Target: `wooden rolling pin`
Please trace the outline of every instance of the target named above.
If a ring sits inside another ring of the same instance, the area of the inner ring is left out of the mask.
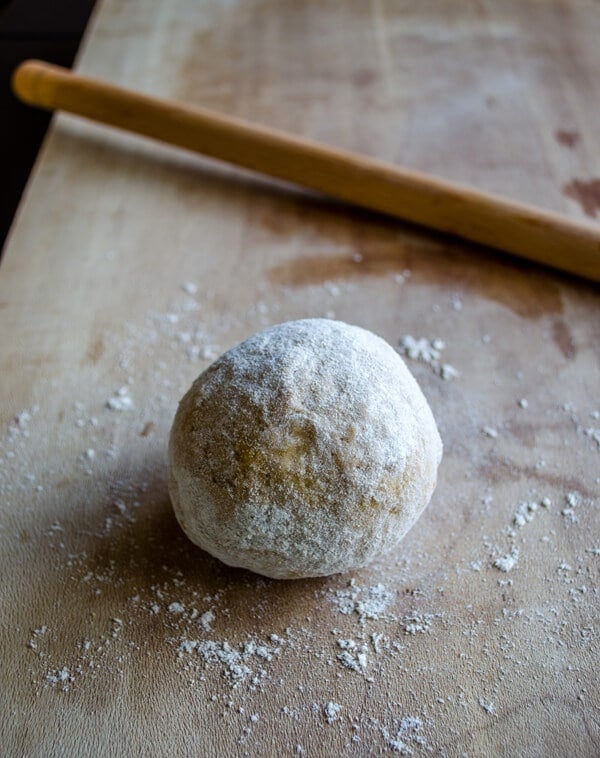
[[[466,187],[349,152],[316,143],[272,129],[255,125],[201,108],[155,98],[76,74],[66,69],[38,61],[26,61],[16,69],[12,81],[14,92],[26,103],[51,110],[61,110],[162,141],[316,190],[344,201],[451,234],[600,282],[600,225],[582,221]]]

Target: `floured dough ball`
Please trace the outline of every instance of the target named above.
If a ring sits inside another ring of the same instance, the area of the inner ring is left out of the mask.
[[[428,503],[433,492],[443,447],[428,403],[399,355],[384,340],[361,328],[326,319],[309,319],[280,324],[257,334],[227,352],[199,376],[180,403],[171,432],[169,447],[169,488],[174,510],[183,529],[192,541],[227,564],[246,568],[277,579],[321,576],[358,568],[398,543]]]

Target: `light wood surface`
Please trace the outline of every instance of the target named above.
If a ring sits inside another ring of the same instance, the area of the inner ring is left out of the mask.
[[[598,675],[598,417],[599,294],[593,286],[361,212],[144,140],[62,116],[55,119],[25,194],[0,266],[0,605],[2,753],[9,755],[364,756],[400,749],[415,755],[482,756],[591,756],[600,753]],[[100,4],[76,69],[122,86],[208,108],[593,222],[600,151],[600,15],[596,2],[322,2],[105,0]],[[445,382],[424,362],[408,361],[439,422],[445,453],[435,498],[397,553],[354,575],[282,584],[225,568],[187,543],[172,516],[165,485],[166,440],[177,400],[210,358],[266,324],[325,313],[371,329],[395,345],[403,335],[444,339],[443,359],[461,373]],[[388,594],[375,618],[360,618],[360,603],[380,583]],[[251,672],[234,688],[228,679],[227,640]],[[133,409],[118,411],[105,407],[111,398],[131,397]],[[346,641],[366,648],[365,671]],[[357,672],[337,659],[348,651]]]
[[[33,59],[20,65],[13,75],[13,91],[26,103],[51,110],[64,111],[131,132],[150,137],[314,190],[362,207],[457,236],[600,282],[600,225],[588,223],[445,181],[438,178],[321,144],[194,106],[152,97]]]

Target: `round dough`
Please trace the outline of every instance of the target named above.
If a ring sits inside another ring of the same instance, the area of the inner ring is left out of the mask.
[[[443,446],[431,411],[416,382],[397,353],[379,337],[359,327],[324,319],[308,319],[280,324],[256,334],[224,354],[198,377],[180,403],[172,428],[169,445],[169,489],[175,513],[185,533],[195,543],[230,566],[244,567],[269,577],[292,578],[322,576],[362,567],[383,551],[395,546],[427,505],[434,489]]]

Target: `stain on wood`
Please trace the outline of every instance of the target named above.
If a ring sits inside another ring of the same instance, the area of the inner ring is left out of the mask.
[[[600,210],[600,178],[593,179],[574,179],[564,185],[563,190],[564,195],[577,202],[584,213],[593,219]]]
[[[577,349],[575,341],[567,322],[563,318],[558,318],[553,321],[552,328],[552,335],[554,342],[564,357],[571,361],[577,355]]]
[[[92,343],[88,349],[86,355],[86,359],[93,364],[97,363],[103,355],[106,349],[106,348],[103,336],[99,336],[94,339]]]
[[[569,148],[573,148],[580,141],[581,137],[578,131],[573,130],[559,129],[555,131],[555,138],[558,144],[565,147]]]
[[[563,308],[559,287],[553,275],[540,273],[544,281],[543,287],[531,275],[532,267],[505,261],[493,253],[478,252],[477,256],[485,256],[485,266],[475,264],[473,253],[461,250],[459,245],[452,246],[406,240],[385,243],[366,243],[345,254],[311,253],[272,267],[268,277],[273,283],[290,287],[302,287],[338,280],[359,280],[365,277],[381,277],[409,270],[412,284],[436,284],[474,293],[483,298],[495,301],[525,318],[539,318],[546,315],[560,314]]]
[[[144,425],[140,434],[141,437],[148,437],[154,432],[155,428],[155,422],[151,421],[147,421]]]

